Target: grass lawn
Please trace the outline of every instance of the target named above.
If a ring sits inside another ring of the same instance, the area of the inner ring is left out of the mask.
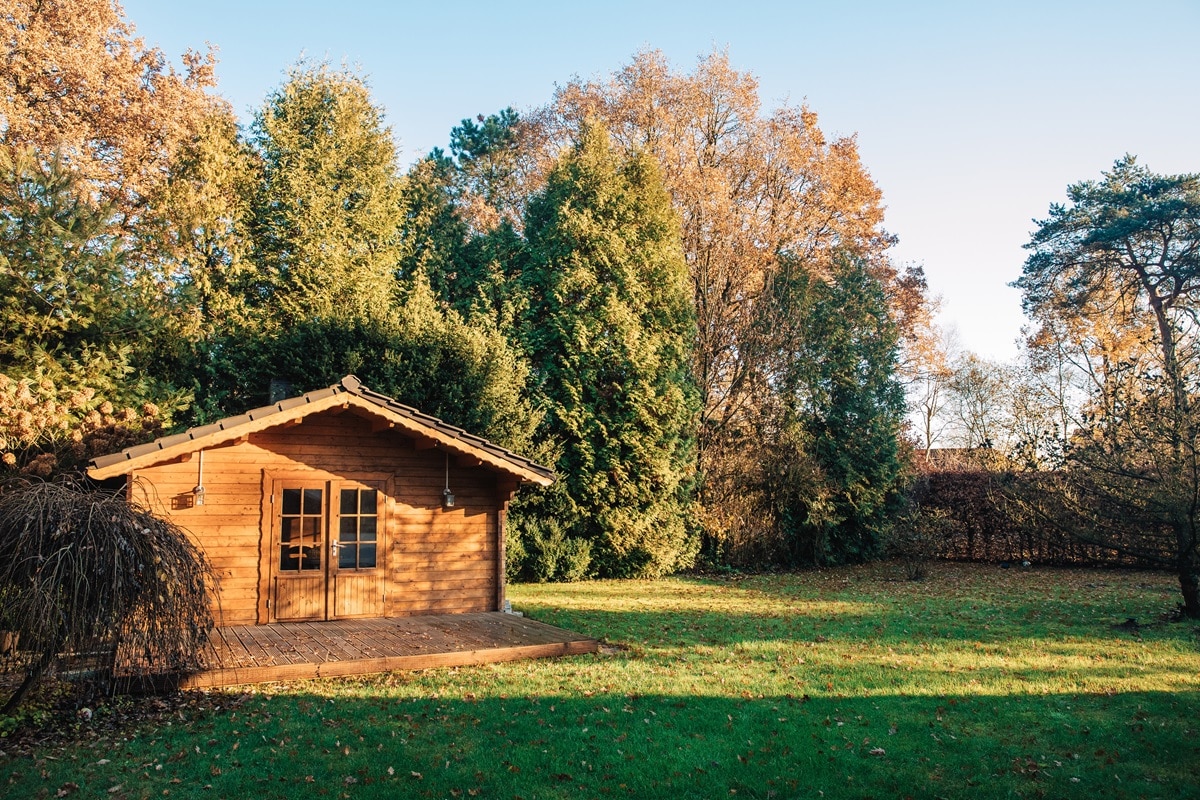
[[[678,579],[509,587],[513,606],[531,617],[603,638],[615,646],[599,654],[561,659],[195,693],[179,698],[114,701],[78,727],[75,743],[43,746],[0,758],[0,784],[6,797],[345,797],[518,798],[665,797],[897,797],[1200,798],[1200,626],[1159,620],[1176,603],[1177,587],[1170,575],[936,564],[926,582],[905,582],[897,565],[727,579]],[[141,723],[112,724],[135,705]],[[1119,625],[1132,616],[1139,628]]]

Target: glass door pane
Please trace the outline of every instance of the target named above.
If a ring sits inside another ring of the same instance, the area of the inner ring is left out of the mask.
[[[284,488],[282,492],[281,512],[278,547],[279,555],[278,567],[281,572],[288,573],[319,571],[322,567],[323,542],[324,490],[320,488]]]
[[[376,545],[378,510],[378,490],[369,488],[342,488],[340,494],[340,510],[338,553],[338,569],[372,569],[376,567]]]

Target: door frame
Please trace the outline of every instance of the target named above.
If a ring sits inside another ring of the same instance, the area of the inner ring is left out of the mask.
[[[274,602],[275,580],[279,573],[277,543],[281,512],[281,496],[283,484],[322,484],[324,493],[322,556],[323,615],[316,619],[288,621],[323,621],[344,618],[333,615],[333,599],[338,570],[336,559],[331,557],[330,546],[337,534],[335,528],[339,523],[339,510],[335,507],[334,493],[349,485],[377,489],[381,494],[377,517],[377,553],[376,568],[381,576],[384,595],[379,603],[386,611],[386,589],[390,572],[390,522],[395,484],[394,475],[389,473],[358,473],[336,474],[321,470],[295,470],[279,471],[263,469],[261,478],[258,583],[257,624],[276,623]]]

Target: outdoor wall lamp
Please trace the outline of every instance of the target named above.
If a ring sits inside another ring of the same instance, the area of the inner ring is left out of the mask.
[[[192,491],[194,506],[203,506],[205,501],[205,488],[203,484],[203,455],[204,451],[202,449],[198,451],[198,482]]]
[[[445,488],[443,494],[443,508],[453,508],[455,505],[455,496],[451,491],[449,485],[449,453],[445,452]]]

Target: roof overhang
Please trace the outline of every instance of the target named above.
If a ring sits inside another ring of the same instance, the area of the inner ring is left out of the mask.
[[[211,424],[93,459],[88,470],[89,477],[99,480],[115,477],[184,457],[195,452],[243,440],[251,434],[283,426],[291,426],[314,414],[337,409],[347,410],[375,421],[375,431],[393,430],[413,438],[423,447],[436,447],[478,464],[540,486],[549,486],[555,479],[553,471],[490,442],[366,388],[353,376],[348,376],[335,385]]]

